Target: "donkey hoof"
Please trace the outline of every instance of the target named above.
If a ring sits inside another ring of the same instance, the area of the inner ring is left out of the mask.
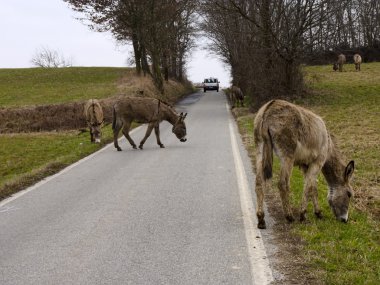
[[[162,144],[160,144],[160,148],[164,148],[166,147]]]
[[[261,220],[260,222],[259,220],[257,227],[260,229],[266,229],[266,225],[265,220]]]
[[[137,149],[136,145],[132,145],[133,149]]]
[[[315,212],[315,216],[319,219],[322,219],[323,217],[322,213],[320,210],[319,212]]]
[[[143,145],[139,145],[139,149],[143,150]]]
[[[286,218],[286,220],[290,223],[294,222],[294,217],[291,215],[287,215]]]
[[[117,147],[117,151],[121,151],[123,150],[119,147]]]

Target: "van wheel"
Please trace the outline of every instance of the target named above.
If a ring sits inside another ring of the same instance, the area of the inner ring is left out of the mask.
[[[204,89],[204,94],[206,91],[206,89]]]

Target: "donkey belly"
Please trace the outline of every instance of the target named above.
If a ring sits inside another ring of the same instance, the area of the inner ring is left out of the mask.
[[[325,159],[323,152],[322,154],[320,148],[310,147],[304,145],[298,141],[294,156],[294,160],[296,165],[309,165],[316,162],[322,161],[326,160]]]

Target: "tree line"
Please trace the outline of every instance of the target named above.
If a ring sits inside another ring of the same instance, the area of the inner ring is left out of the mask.
[[[202,28],[213,42],[212,50],[230,66],[233,84],[240,86],[245,93],[251,97],[254,109],[258,108],[265,102],[274,98],[293,98],[301,95],[303,91],[303,77],[300,67],[302,63],[309,62],[316,58],[328,56],[325,60],[329,61],[336,60],[337,55],[342,52],[353,54],[359,50],[368,49],[379,50],[380,42],[380,1],[375,0],[226,0],[205,0],[201,2],[203,19]]]
[[[119,42],[132,43],[134,58],[133,60],[138,74],[151,75],[156,86],[162,93],[164,92],[163,81],[172,78],[181,81],[185,79],[185,72],[186,58],[194,44],[196,8],[197,8],[197,1],[192,0],[91,0],[62,0],[68,3],[71,8],[76,11],[82,13],[83,19],[93,29],[99,31],[110,31]]]
[[[92,29],[100,31],[110,31],[118,41],[132,43],[137,74],[151,75],[156,86],[163,93],[163,81],[172,78],[184,81],[187,56],[194,46],[197,28],[213,42],[209,49],[231,67],[232,83],[241,87],[244,93],[250,97],[255,110],[265,102],[273,98],[291,99],[303,95],[303,78],[300,66],[304,63],[332,63],[340,52],[346,53],[349,60],[354,53],[360,52],[365,60],[380,60],[380,1],[375,0],[161,0],[65,0],[73,10],[81,13],[86,22]]]

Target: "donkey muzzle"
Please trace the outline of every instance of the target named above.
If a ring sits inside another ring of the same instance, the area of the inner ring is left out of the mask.
[[[186,142],[187,140],[187,138],[183,137],[185,138],[181,138],[180,141],[182,142]]]

